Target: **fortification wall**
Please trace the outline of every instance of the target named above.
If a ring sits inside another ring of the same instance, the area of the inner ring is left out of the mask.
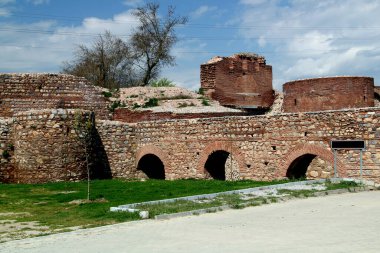
[[[236,55],[232,57],[224,57],[201,65],[201,87],[207,96],[220,102],[221,105],[241,107],[248,107],[269,108],[272,104],[274,100],[274,95],[272,85],[272,66],[266,65],[264,57],[247,57],[240,55]]]
[[[109,119],[109,112],[107,108],[108,102],[101,93],[100,89],[90,84],[86,79],[69,75],[55,74],[0,74],[0,117],[12,117],[15,113],[35,109],[37,110],[44,109],[64,108],[69,109],[76,109],[91,110],[96,112],[98,118]]]
[[[284,178],[291,164],[298,158],[308,154],[314,154],[323,161],[315,161],[307,173],[310,178],[330,177],[333,163],[333,154],[329,146],[332,139],[363,139],[368,147],[363,153],[364,163],[364,178],[380,182],[380,117],[380,109],[359,109],[361,110],[335,111],[313,113],[291,114],[285,114],[273,116],[234,117],[145,122],[139,123],[133,126],[135,132],[132,138],[134,143],[126,157],[131,156],[135,161],[131,160],[122,167],[119,175],[137,175],[136,167],[129,167],[132,163],[137,164],[144,154],[154,154],[161,159],[165,167],[165,174],[167,179],[187,178],[209,178],[210,176],[204,168],[208,158],[214,151],[224,150],[232,154],[232,159],[235,165],[226,175],[226,179],[244,179],[267,180]],[[359,151],[338,151],[338,168],[339,176],[346,177],[359,177]],[[115,157],[115,162],[111,156],[110,163],[115,163],[120,158]],[[326,172],[320,169],[321,163],[325,165]]]
[[[374,79],[369,77],[328,77],[326,78],[320,78],[301,80],[289,82],[283,85],[284,95],[284,99],[283,108],[285,112],[303,112],[312,111],[335,110],[347,108],[358,108],[374,106]]]
[[[14,168],[12,182],[33,183],[39,183],[57,181],[71,181],[83,179],[87,177],[85,148],[82,140],[78,139],[78,135],[73,126],[77,125],[78,120],[82,120],[86,121],[89,114],[85,112],[79,111],[59,109],[55,110],[28,111],[19,113],[14,116],[14,123],[13,127],[14,133]]]

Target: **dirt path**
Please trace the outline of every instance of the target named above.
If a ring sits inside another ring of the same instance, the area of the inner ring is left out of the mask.
[[[255,207],[238,210],[233,210],[196,216],[177,218],[161,221],[152,220],[133,222],[48,236],[9,242],[0,244],[0,252],[8,253],[17,252],[40,253],[49,252],[105,252],[109,253],[116,252],[227,252],[380,252],[380,191],[372,192],[351,193],[331,196],[305,199],[298,199],[286,202]]]

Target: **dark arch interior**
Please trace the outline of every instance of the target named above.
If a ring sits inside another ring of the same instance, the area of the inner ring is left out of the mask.
[[[214,152],[210,154],[205,164],[205,168],[209,174],[210,174],[213,179],[221,180],[225,180],[226,179],[225,172],[225,167],[226,161],[229,155],[229,153],[225,151],[221,150]]]
[[[306,178],[306,173],[309,166],[312,161],[316,156],[317,155],[310,154],[306,154],[304,155],[299,157],[292,162],[287,171],[287,172],[286,176],[290,179],[297,179]]]
[[[165,172],[164,165],[160,158],[155,155],[151,154],[146,154],[148,155],[145,155],[140,159],[138,164],[137,169],[142,171],[151,179],[165,179]]]

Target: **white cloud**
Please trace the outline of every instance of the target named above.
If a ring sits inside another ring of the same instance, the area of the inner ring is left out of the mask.
[[[4,8],[0,8],[0,17],[6,17],[10,16],[11,13],[8,9]]]
[[[132,7],[136,7],[143,4],[145,2],[142,0],[125,0],[123,3],[124,5]]]
[[[130,11],[116,15],[110,19],[88,18],[84,19],[81,25],[73,27],[57,27],[55,21],[50,21],[27,24],[8,24],[0,23],[0,27],[4,30],[0,39],[0,50],[2,58],[7,60],[0,61],[0,72],[58,72],[63,61],[70,60],[75,49],[76,45],[82,44],[87,45],[91,45],[97,35],[107,30],[116,35],[123,35],[126,40],[137,23]]]
[[[47,4],[51,1],[49,0],[29,0],[27,1],[35,5]]]
[[[190,14],[193,18],[198,18],[209,12],[211,12],[217,10],[218,8],[214,6],[210,6],[204,5],[202,6],[201,6]]]
[[[371,0],[354,1],[356,0],[338,1],[325,0],[315,1],[298,0],[280,1],[240,0],[245,11],[241,14],[240,27],[240,35],[247,39],[252,38],[257,38],[257,43],[264,52],[274,52],[266,56],[272,60],[267,62],[273,66],[275,88],[281,89],[282,82],[307,77],[333,75],[368,75],[380,79],[379,66],[379,51],[380,29],[378,25],[380,21],[380,2]],[[259,8],[255,5],[260,4]]]
[[[241,0],[240,2],[243,4],[251,5],[256,6],[254,5],[259,5],[266,2],[268,0]]]

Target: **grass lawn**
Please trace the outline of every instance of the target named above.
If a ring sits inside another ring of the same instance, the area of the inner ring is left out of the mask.
[[[171,198],[224,191],[247,188],[288,182],[286,181],[262,182],[248,181],[238,181],[234,182],[228,181],[202,180],[179,180],[171,181],[149,180],[144,182],[136,181],[115,180],[100,180],[91,182],[91,199],[96,200],[102,200],[89,203],[71,204],[70,202],[76,200],[85,199],[87,195],[87,182],[66,182],[30,185],[20,184],[0,184],[0,220],[11,220],[19,222],[25,222],[36,221],[43,226],[47,226],[51,229],[61,229],[66,227],[81,226],[87,227],[103,225],[138,219],[138,214],[127,213],[123,212],[117,213],[109,211],[110,207],[124,204],[147,201]]]

